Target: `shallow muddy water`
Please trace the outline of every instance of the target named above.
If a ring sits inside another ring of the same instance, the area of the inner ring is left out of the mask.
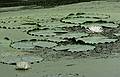
[[[25,71],[16,71],[14,68],[14,66],[12,66],[0,64],[0,68],[1,68],[0,72],[0,76],[5,77],[33,77],[59,77],[61,77],[57,75],[60,74],[79,74],[79,76],[77,77],[119,77],[120,75],[120,70],[119,66],[120,62],[120,58],[110,58],[106,59],[85,59],[77,60],[79,59],[71,60],[63,60],[55,62],[45,62],[37,64],[32,65],[32,69]],[[47,76],[48,75],[50,76]]]

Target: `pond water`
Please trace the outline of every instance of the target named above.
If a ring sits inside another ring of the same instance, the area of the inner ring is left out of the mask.
[[[32,65],[32,69],[31,69],[27,71],[16,71],[14,68],[14,66],[12,66],[0,64],[1,71],[0,69],[0,75],[3,77],[9,77],[7,76],[12,77],[44,77],[44,75],[54,75],[51,77],[60,77],[58,76],[54,76],[57,74],[66,74],[70,73],[68,74],[77,73],[81,75],[78,77],[84,77],[82,76],[87,77],[119,77],[120,75],[120,67],[119,69],[120,62],[120,58],[110,58],[108,59],[85,59],[77,60],[79,59],[73,60],[63,60],[55,62],[44,62],[37,64]]]

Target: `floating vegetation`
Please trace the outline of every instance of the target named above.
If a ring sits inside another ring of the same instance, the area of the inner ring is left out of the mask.
[[[39,22],[38,19],[32,18],[34,17],[26,16],[19,16],[17,17],[9,17],[1,19],[0,18],[0,22],[1,26],[0,27],[4,29],[22,29],[27,28],[36,27],[36,23]]]
[[[26,50],[31,50],[35,48],[36,46],[39,47],[47,48],[51,48],[57,45],[56,43],[44,41],[28,41],[24,40],[26,41],[21,41],[15,42],[9,46],[13,47],[12,48]]]
[[[54,48],[53,49],[57,51],[64,51],[77,52],[85,51],[92,50],[96,47],[95,46],[87,45],[81,45],[77,44],[79,45],[66,45],[58,46]]]
[[[37,36],[42,36],[47,37],[54,36],[58,34],[59,34],[63,33],[61,34],[69,32],[61,29],[57,29],[53,28],[55,29],[48,29],[44,30],[38,29],[29,30],[27,33],[30,35]]]
[[[18,62],[27,62],[32,63],[36,62],[40,62],[44,59],[42,57],[34,55],[24,55],[20,56],[6,56],[0,59],[2,60],[0,62],[6,64],[16,64]]]
[[[51,36],[55,36],[57,34],[50,30],[35,30],[37,31],[33,31],[29,32],[29,35],[38,36],[49,36],[47,37]]]
[[[34,42],[33,45],[36,46],[42,47],[45,48],[51,48],[57,45],[56,43],[44,41],[36,41],[38,42]]]
[[[62,57],[63,58],[68,56],[73,57],[80,56],[78,57],[88,56],[92,54],[92,53],[96,55],[97,49],[98,51],[100,47],[98,43],[104,43],[101,45],[106,46],[108,45],[106,43],[116,42],[118,39],[111,39],[110,37],[108,38],[106,34],[107,33],[105,29],[111,29],[116,28],[120,25],[113,23],[115,22],[109,22],[108,18],[110,18],[110,16],[109,15],[93,13],[77,13],[75,14],[69,14],[68,16],[61,18],[62,15],[58,16],[56,15],[58,14],[54,14],[54,16],[46,17],[43,16],[45,15],[38,15],[38,18],[40,18],[40,20],[35,18],[31,16],[23,16],[9,17],[0,19],[0,29],[1,27],[0,33],[1,39],[4,39],[4,41],[1,40],[0,42],[1,52],[0,57],[0,61],[1,63],[10,64],[16,64],[18,69],[28,69],[29,67],[28,63],[39,62],[43,60],[43,57],[45,61],[52,60],[57,60],[57,59]],[[91,33],[87,33],[86,29],[90,29],[88,30],[92,32]],[[105,36],[99,36],[99,35],[103,34],[104,35],[105,32]],[[65,66],[72,66],[72,64],[69,64]],[[77,77],[74,75],[68,75],[70,76]],[[30,39],[28,40],[22,40],[24,39]],[[72,54],[68,52],[72,52],[74,54]],[[92,50],[94,52],[89,52]],[[24,52],[19,52],[21,51],[26,51]],[[61,77],[62,77],[62,75],[58,75]],[[69,76],[67,75],[65,75],[65,77]],[[73,52],[78,52],[78,54],[76,53]],[[46,12],[45,16],[47,14]],[[104,29],[105,31],[102,30]],[[64,51],[66,52],[61,52]],[[9,53],[8,51],[9,49]]]
[[[88,18],[64,18],[66,19],[62,19],[61,22],[71,24],[81,24],[87,22],[95,22],[100,20],[101,19]]]
[[[108,15],[102,14],[88,13],[77,13],[75,14],[69,14],[68,16],[61,19],[61,22],[65,23],[74,24],[81,24],[87,22],[93,22],[100,21],[102,19],[106,19],[111,17]]]
[[[63,38],[64,39],[65,38],[69,38],[67,39],[72,38],[78,38],[86,36],[90,35],[89,34],[82,32],[68,32],[70,33],[63,34],[59,36],[56,37]]]
[[[67,40],[56,37],[49,37],[45,40],[47,41],[59,43],[60,42],[66,42]]]
[[[79,38],[78,37],[77,41],[81,40],[79,41],[84,41],[86,43],[93,44],[104,43],[108,43],[117,41],[119,39],[109,39],[108,37],[100,36],[90,36],[92,37]]]
[[[16,42],[12,44],[11,43],[11,47],[12,47],[16,49],[23,49],[27,50],[32,49],[35,47],[32,42]]]
[[[118,31],[112,34],[119,37],[120,35],[120,31],[115,30]]]
[[[108,15],[103,14],[91,13],[77,13],[76,15],[77,17],[90,18],[103,19],[107,19],[111,17]]]
[[[59,21],[55,21],[53,22],[49,22],[39,23],[39,25],[43,26],[40,28],[45,27],[46,27],[50,29],[52,28],[56,28],[69,27],[79,26],[80,25],[70,24],[63,23]]]
[[[103,22],[101,21],[99,22],[100,21],[92,23],[91,22],[87,22],[81,25],[81,26],[86,28],[89,27],[93,26],[104,27],[112,28],[116,28],[120,25],[110,22]]]
[[[101,14],[93,13],[78,13],[74,14],[72,13],[70,14],[66,17],[73,18],[92,18],[101,19],[105,19],[110,18],[110,16],[105,14]]]

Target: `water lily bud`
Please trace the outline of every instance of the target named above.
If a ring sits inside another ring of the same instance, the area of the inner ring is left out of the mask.
[[[16,70],[26,70],[30,69],[30,63],[28,62],[17,62],[16,65]]]

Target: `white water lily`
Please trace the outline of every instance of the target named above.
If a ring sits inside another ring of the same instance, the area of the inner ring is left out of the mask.
[[[17,62],[16,65],[16,69],[19,70],[26,70],[30,69],[30,63],[28,62]]]
[[[93,33],[98,33],[103,32],[103,28],[99,26],[91,26],[90,28],[89,26],[87,30]]]

